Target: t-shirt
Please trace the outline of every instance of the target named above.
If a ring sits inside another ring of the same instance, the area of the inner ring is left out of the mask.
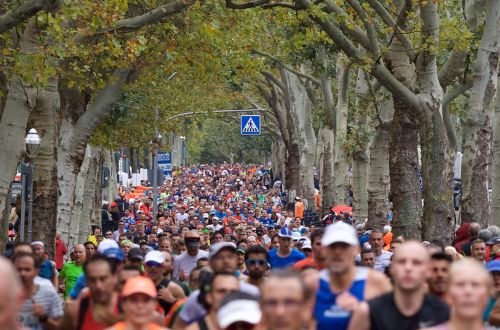
[[[54,292],[57,296],[57,292],[53,284],[50,280],[43,278],[39,276],[36,276],[34,279],[34,283],[37,285],[42,286],[49,290]]]
[[[390,264],[392,255],[392,252],[390,252],[382,250],[382,254],[378,256],[375,256],[375,263],[374,268],[375,270],[380,272],[384,272],[385,268]]]
[[[449,320],[449,308],[446,304],[436,297],[426,294],[421,308],[415,315],[408,317],[402,315],[396,306],[393,293],[392,292],[380,296],[369,301],[371,328],[373,330],[398,330],[402,329],[409,330],[416,330],[422,328],[431,327]]]
[[[185,252],[175,257],[173,264],[173,277],[178,278],[181,271],[185,271],[188,275],[196,266],[198,259],[204,257],[208,257],[208,252],[206,251],[200,250],[196,256],[192,256]]]
[[[39,276],[46,279],[51,280],[53,280],[52,279],[54,275],[54,267],[50,259],[45,259],[41,265],[39,271]]]
[[[180,319],[187,324],[189,324],[204,317],[207,313],[206,309],[200,304],[199,300],[200,290],[195,290],[190,294],[179,315]],[[256,298],[260,298],[260,293],[259,289],[255,286],[240,280],[240,291],[251,295]]]
[[[80,293],[86,286],[86,277],[84,273],[78,277],[73,286],[69,295],[72,299],[77,299]]]
[[[269,258],[272,269],[276,269],[285,268],[294,264],[299,261],[305,259],[305,255],[301,252],[297,250],[293,249],[292,250],[290,254],[286,257],[282,257],[278,256],[277,251],[278,253],[278,249],[272,249],[269,253]]]
[[[83,267],[77,265],[73,262],[66,262],[68,263],[64,264],[63,268],[60,273],[59,276],[64,279],[65,283],[65,287],[66,289],[64,295],[65,299],[68,296],[75,283],[77,279],[83,272]]]
[[[188,213],[176,213],[175,218],[176,223],[180,225],[181,224],[183,224],[189,217]]]
[[[319,266],[316,261],[314,261],[312,257],[307,257],[307,258],[297,262],[293,265],[293,268],[300,271],[306,267],[313,267],[319,270],[321,270],[325,267],[323,266]]]
[[[64,313],[61,300],[55,291],[50,289],[45,286],[38,286],[38,288],[34,295],[29,299],[25,300],[21,308],[19,315],[19,320],[22,325],[28,329],[33,330],[40,330],[44,329],[43,324],[39,321],[38,317],[33,314],[33,303],[43,305],[46,315],[50,318],[57,318],[62,317]]]

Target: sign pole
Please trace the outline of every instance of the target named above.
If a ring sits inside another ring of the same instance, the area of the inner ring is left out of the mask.
[[[20,241],[24,243],[25,235],[25,217],[26,209],[25,211],[26,203],[26,174],[24,174],[24,167],[25,167],[24,163],[22,163],[21,168],[21,210],[20,231]]]

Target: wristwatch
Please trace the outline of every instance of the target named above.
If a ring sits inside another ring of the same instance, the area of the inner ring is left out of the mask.
[[[43,323],[47,321],[48,319],[48,315],[46,314],[43,315],[38,317],[38,320]]]

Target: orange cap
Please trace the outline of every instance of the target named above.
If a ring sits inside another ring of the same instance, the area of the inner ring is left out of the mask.
[[[142,276],[136,276],[128,279],[123,288],[121,294],[122,297],[127,297],[137,293],[141,293],[153,298],[157,298],[157,291],[153,281],[149,278]]]

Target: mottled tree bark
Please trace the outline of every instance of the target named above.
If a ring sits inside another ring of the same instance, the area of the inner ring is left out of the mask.
[[[354,200],[353,211],[354,218],[359,221],[364,221],[368,216],[368,202],[367,179],[367,173],[369,165],[369,150],[368,145],[357,145],[355,151],[353,152],[352,175],[352,188]],[[367,131],[368,129],[368,110],[372,103],[368,101],[369,90],[365,72],[359,68],[356,84],[356,103],[357,113],[355,118],[355,122],[358,130]],[[362,144],[362,141],[357,142]]]
[[[299,163],[299,171],[300,197],[306,200],[308,209],[312,210],[316,210],[315,201],[315,194],[313,172],[314,160],[315,156],[314,154],[316,143],[316,137],[312,125],[311,111],[312,109],[311,102],[306,91],[305,87],[296,74],[286,71],[282,71],[282,80],[286,81],[287,90],[286,94],[289,98],[289,111],[296,132],[300,150]]]
[[[11,183],[14,178],[18,164],[24,155],[25,145],[25,136],[27,132],[27,125],[30,114],[36,107],[36,102],[38,89],[30,83],[23,81],[17,76],[14,76],[9,79],[8,92],[0,123],[0,155],[2,155],[2,161],[0,161],[0,210],[7,208],[10,201],[10,197],[9,192]],[[23,34],[20,41],[20,51],[25,54],[35,53],[38,41],[37,29],[33,20],[28,25]],[[7,228],[7,223],[4,223],[2,227]]]
[[[330,209],[333,205],[334,200],[333,189],[331,189],[333,182],[334,166],[333,155],[335,144],[335,139],[333,130],[327,127],[320,129],[319,134],[318,140],[322,139],[322,153],[323,155],[321,165],[321,179],[320,186],[322,194],[321,195],[321,202],[322,214],[328,214]]]
[[[492,189],[491,212],[491,216],[492,224],[500,226],[500,89],[497,88],[497,92],[494,111],[493,132],[492,160],[493,175],[492,176]],[[497,79],[497,86],[500,80],[500,76]]]
[[[393,216],[394,231],[397,236],[402,235],[406,238],[421,239],[422,197],[419,188],[419,178],[418,155],[417,147],[419,139],[417,122],[410,108],[402,101],[394,96],[394,118],[391,129],[391,138],[389,150],[389,160],[391,192],[394,211]]]
[[[469,102],[468,116],[465,122],[464,129],[465,142],[463,146],[462,173],[462,196],[461,213],[462,221],[467,222],[477,221],[484,225],[489,224],[490,216],[488,198],[488,165],[490,161],[492,120],[494,101],[496,90],[500,43],[500,1],[488,0],[486,4],[486,17],[484,31],[476,60],[473,69],[473,87]]]
[[[34,170],[33,189],[34,193],[33,204],[33,240],[40,240],[44,242],[47,251],[53,258],[55,251],[55,237],[57,217],[57,141],[59,132],[58,117],[60,106],[60,100],[58,90],[58,82],[57,77],[49,80],[47,87],[39,91],[37,99],[37,107],[30,118],[30,121],[37,130],[42,140],[39,152],[32,161],[34,165]]]
[[[380,121],[376,128],[369,148],[370,162],[368,172],[368,185],[367,189],[368,193],[368,221],[366,226],[368,229],[381,228],[385,225],[387,221],[386,217],[388,209],[388,197],[390,189],[389,178],[389,162],[390,128],[394,113],[394,106],[391,98],[382,103],[380,113]]]
[[[335,173],[333,187],[334,185],[334,200],[336,205],[347,204],[349,180],[348,176],[349,170],[349,163],[347,153],[343,147],[343,143],[347,135],[348,101],[348,92],[350,65],[344,56],[339,55],[337,62],[337,70],[338,92],[336,115],[336,120],[334,162],[334,169]]]

